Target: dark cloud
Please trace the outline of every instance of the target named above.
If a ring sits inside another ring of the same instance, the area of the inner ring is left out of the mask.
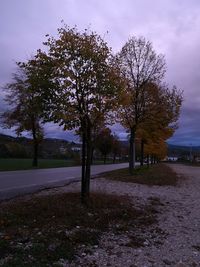
[[[191,144],[195,146],[200,144],[200,126],[199,122],[200,106],[192,106],[188,107],[183,107],[182,112],[179,123],[179,128],[175,133],[173,137],[169,140],[169,143],[178,144],[191,145]]]
[[[45,126],[45,137],[55,138],[64,139],[70,141],[74,141],[79,142],[80,139],[79,138],[77,135],[75,135],[74,131],[65,131],[58,125],[56,125],[52,123],[47,123]]]
[[[199,72],[200,66],[200,55],[199,51],[200,43],[200,37],[199,33],[200,23],[200,0],[156,0],[152,1],[144,0],[111,0],[107,1],[93,0],[42,0],[20,0],[16,1],[10,0],[2,0],[0,3],[1,14],[0,19],[0,49],[1,53],[0,68],[0,85],[4,84],[10,80],[11,74],[15,69],[14,61],[21,61],[25,60],[35,53],[36,49],[41,48],[46,33],[56,35],[56,30],[61,24],[62,19],[70,26],[77,25],[79,29],[89,28],[98,32],[106,39],[115,52],[118,51],[128,38],[133,35],[139,36],[141,35],[152,41],[156,51],[165,54],[168,68],[166,76],[166,81],[172,86],[174,83],[179,88],[184,90],[184,103],[180,120],[180,127],[169,142],[184,144],[192,142],[196,144],[200,144],[199,135],[199,118],[198,118],[200,102],[200,76]],[[45,130],[50,135],[63,138],[66,134],[54,126]],[[115,132],[122,138],[126,137],[125,131],[117,125]],[[0,93],[0,111],[3,107],[2,96]]]

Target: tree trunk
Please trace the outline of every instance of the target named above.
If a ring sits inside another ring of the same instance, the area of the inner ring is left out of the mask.
[[[135,129],[133,128],[131,128],[130,141],[129,156],[129,173],[132,175],[135,168]]]
[[[93,164],[94,156],[94,146],[92,144],[91,149],[91,166]]]
[[[106,159],[107,157],[106,156],[108,155],[104,154],[104,164],[106,164]]]
[[[144,141],[142,138],[141,143],[141,152],[140,165],[143,166],[144,164]]]
[[[113,157],[113,164],[117,163],[116,162],[116,154],[114,152]]]
[[[87,149],[86,154],[87,152],[86,165],[85,177],[86,179],[86,201],[89,197],[90,189],[90,184],[91,168],[91,131],[90,122],[88,122],[87,125],[87,132],[86,145]]]
[[[85,134],[83,131],[82,138],[82,172],[81,187],[81,195],[82,201],[83,203],[85,198],[86,192],[86,179],[85,174],[86,158],[86,139]]]
[[[38,142],[36,133],[35,122],[33,117],[32,122],[32,129],[33,145],[33,158],[32,165],[33,167],[37,167],[38,165]]]
[[[151,165],[153,165],[153,155],[151,155]]]
[[[33,144],[34,148],[32,149],[34,149],[33,158],[32,166],[35,167],[39,166],[38,165],[38,144],[37,140],[33,140]]]
[[[147,166],[149,167],[150,162],[149,161],[149,153],[147,156]]]

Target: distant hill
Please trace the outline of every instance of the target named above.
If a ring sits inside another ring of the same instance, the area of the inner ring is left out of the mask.
[[[2,134],[0,134],[0,157],[22,157],[26,158],[28,157],[32,157],[32,141],[30,138],[22,137],[15,137]],[[71,157],[75,152],[73,151],[78,151],[77,147],[80,147],[80,144],[76,144],[73,142],[69,142],[65,140],[53,138],[45,138],[41,143],[39,146],[39,157],[46,158],[56,158]]]
[[[168,144],[168,156],[173,156],[180,157],[189,155],[191,153],[198,155],[200,154],[200,146],[180,146],[176,145]]]
[[[39,147],[39,157],[44,158],[71,158],[74,154],[79,152],[81,145],[76,143],[67,141],[63,139],[51,138],[45,138],[42,142]],[[30,138],[22,137],[15,137],[3,134],[0,134],[0,157],[22,157],[26,158],[28,157],[32,157],[32,141]],[[177,145],[167,144],[168,148],[168,156],[176,157],[180,158],[183,157],[187,157],[190,153],[191,149],[193,155],[200,156],[200,146],[193,147],[187,146],[181,146]],[[129,145],[129,141],[120,141],[122,148],[128,152]],[[136,145],[136,152],[139,156],[140,152],[140,145],[138,142]]]
[[[182,158],[188,157],[192,152],[193,156],[200,156],[200,146],[191,146],[193,147],[187,146],[183,146],[177,145],[167,144],[168,152],[167,151],[168,156]],[[138,156],[140,153],[140,143],[136,142],[136,154],[138,150]],[[129,141],[120,141],[123,146],[128,147],[129,145]]]

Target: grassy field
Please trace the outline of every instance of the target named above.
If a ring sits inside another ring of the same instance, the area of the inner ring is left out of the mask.
[[[115,171],[108,172],[102,175],[104,177],[108,179],[125,182],[130,182],[149,185],[151,186],[156,185],[161,186],[165,186],[170,185],[174,186],[176,185],[178,180],[178,176],[176,174],[170,167],[165,164],[157,164],[149,167],[145,166],[143,168],[139,168],[135,169],[133,176],[129,174],[129,170],[127,169],[113,170]]]
[[[4,159],[0,158],[0,171],[7,171],[20,170],[24,170],[33,169],[32,164],[32,159],[24,159],[8,158]],[[73,160],[59,159],[39,159],[38,162],[38,167],[36,168],[54,168],[65,167],[76,166],[80,165],[79,163]],[[103,164],[105,163],[101,160],[96,160],[92,163],[95,165]],[[111,161],[107,161],[106,164],[113,164],[113,161],[109,160]],[[117,162],[115,163],[120,163],[118,162]]]
[[[23,170],[32,169],[32,159],[16,159],[9,158],[5,159],[0,159],[0,171],[4,171]],[[39,159],[38,164],[38,168],[51,168],[66,167],[78,165],[75,162],[71,160],[53,159]]]

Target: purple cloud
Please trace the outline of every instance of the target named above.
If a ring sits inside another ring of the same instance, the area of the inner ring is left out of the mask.
[[[1,56],[0,67],[0,86],[11,80],[11,74],[15,69],[14,61],[23,61],[30,57],[38,48],[42,48],[42,43],[45,39],[45,34],[56,35],[57,28],[61,26],[61,19],[70,26],[77,25],[79,29],[89,28],[96,31],[104,37],[116,53],[131,35],[141,36],[141,35],[152,41],[156,52],[165,54],[167,63],[167,68],[166,81],[171,85],[175,84],[180,89],[184,90],[184,103],[180,120],[180,127],[174,136],[169,142],[184,144],[193,142],[200,145],[199,133],[200,131],[198,118],[200,102],[200,88],[199,90],[200,78],[199,72],[200,66],[200,52],[199,54],[200,40],[199,30],[200,26],[200,4],[199,0],[176,0],[172,1],[166,0],[161,1],[159,0],[150,1],[146,0],[112,0],[108,1],[88,0],[83,1],[81,0],[42,0],[20,0],[16,1],[10,0],[0,1],[0,8],[1,12],[0,21],[0,32],[1,36],[0,41]],[[46,134],[63,138],[66,134],[56,126],[46,127]],[[115,130],[121,138],[125,138],[126,134],[124,130],[116,126]],[[0,93],[0,113],[5,108],[2,93]]]

